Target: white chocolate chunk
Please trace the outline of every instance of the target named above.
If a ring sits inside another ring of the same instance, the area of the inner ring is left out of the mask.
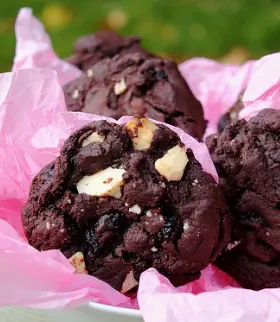
[[[118,95],[116,96],[123,94],[125,91],[127,87],[125,81],[125,80],[123,77],[121,80],[114,85],[114,91],[115,95]]]
[[[93,77],[94,74],[92,69],[88,69],[86,73],[88,75],[86,76],[90,78]]]
[[[158,172],[160,174],[164,177],[169,181],[179,181],[182,179],[184,172],[186,166],[188,162],[188,158],[187,156],[184,148],[178,145],[168,150],[166,154],[155,162],[155,168]]]
[[[132,140],[135,149],[138,150],[143,150],[148,149],[151,145],[152,140],[153,138],[153,134],[158,128],[156,125],[149,120],[145,118],[133,118],[132,120],[127,123],[125,127],[129,134]]]
[[[159,250],[155,247],[152,247],[151,250],[153,252],[157,252]]]
[[[121,188],[124,184],[122,176],[126,172],[124,169],[120,169],[109,167],[89,176],[84,176],[77,184],[77,189],[79,193],[84,193],[93,196],[100,196],[98,197],[111,196],[117,198],[121,198]]]
[[[131,270],[127,275],[125,281],[123,283],[121,293],[125,294],[127,292],[133,288],[138,285],[138,283],[134,277],[133,270]]]
[[[75,272],[79,274],[86,274],[88,273],[86,269],[85,261],[84,260],[84,256],[82,252],[78,252],[74,254],[69,260],[71,264],[75,269]]]
[[[140,205],[135,204],[135,205],[128,209],[130,213],[131,212],[138,214],[141,214],[141,210],[142,211],[140,207],[138,206]]]
[[[152,213],[149,209],[146,214],[147,217],[152,217],[153,214]]]
[[[186,231],[188,230],[190,226],[189,225],[187,221],[185,221],[183,226],[183,230]]]
[[[237,246],[242,242],[240,241],[234,241],[233,243],[229,243],[226,248],[228,249],[226,250],[230,250],[229,251],[236,247]]]
[[[78,89],[75,89],[72,95],[73,100],[74,99],[77,99],[79,97],[79,93],[80,94]]]
[[[82,143],[82,147],[84,147],[90,144],[91,143],[100,143],[104,142],[105,137],[103,135],[99,135],[97,132],[93,132],[93,133],[89,135],[86,139],[84,139]]]

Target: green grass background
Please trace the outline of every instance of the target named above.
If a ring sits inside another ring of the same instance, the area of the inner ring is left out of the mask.
[[[125,35],[136,34],[142,36],[144,46],[153,51],[180,61],[193,56],[205,56],[218,59],[242,61],[250,58],[254,58],[280,50],[280,0],[137,0],[91,0],[59,0],[55,1],[35,0],[15,0],[7,1],[3,0],[0,5],[0,71],[6,71],[10,69],[14,53],[15,41],[13,28],[16,15],[19,9],[24,6],[32,7],[35,13],[44,23],[51,36],[56,51],[62,58],[70,54],[73,41],[80,35],[94,32],[100,29],[111,29]],[[111,21],[112,12],[118,12],[117,17]]]

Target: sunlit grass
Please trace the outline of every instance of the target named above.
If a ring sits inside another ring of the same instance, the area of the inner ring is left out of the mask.
[[[82,1],[70,0],[51,1],[45,0],[14,0],[9,2],[1,1],[0,6],[0,40],[1,44],[0,59],[0,71],[9,70],[13,58],[15,42],[13,28],[14,20],[18,11],[22,4],[32,7],[35,13],[44,23],[52,38],[55,49],[60,56],[64,57],[70,54],[72,43],[78,36],[94,32],[99,29],[112,29],[124,34],[137,34],[143,37],[144,46],[157,53],[174,58],[179,61],[194,56],[206,56],[218,59],[229,59],[235,61],[241,61],[251,58],[255,58],[270,52],[278,51],[280,46],[280,4],[278,0],[147,0],[136,1],[128,0],[86,0]]]

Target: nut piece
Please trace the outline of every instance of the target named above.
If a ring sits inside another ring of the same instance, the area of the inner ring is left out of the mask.
[[[84,147],[91,143],[95,142],[96,143],[102,143],[104,141],[105,137],[103,135],[99,135],[97,132],[93,132],[92,134],[88,136],[84,141],[83,139],[82,146],[83,147]]]
[[[111,196],[117,198],[121,198],[121,188],[124,183],[122,176],[126,172],[124,169],[120,169],[109,167],[89,176],[84,176],[77,184],[77,189],[79,193],[84,193],[93,196],[100,196],[98,197]]]
[[[82,252],[78,252],[74,254],[69,260],[71,264],[75,269],[75,272],[79,274],[86,274],[88,273],[86,269],[84,258],[84,256]]]
[[[123,283],[121,293],[125,294],[127,292],[132,289],[136,286],[138,285],[138,283],[134,277],[133,270],[131,270],[127,275],[125,281]]]
[[[158,128],[156,125],[149,120],[145,118],[133,118],[132,120],[127,123],[125,127],[132,140],[135,149],[138,150],[143,150],[148,149],[151,145],[151,144],[153,138],[153,134]]]
[[[121,80],[114,85],[114,92],[116,96],[117,94],[117,96],[122,94],[126,91],[127,87],[125,81],[125,80],[123,77]]]
[[[142,214],[141,213],[142,210],[138,204],[135,204],[135,205],[128,209],[130,213],[131,212],[138,214]]]
[[[78,89],[75,89],[72,95],[73,100],[74,99],[77,99],[79,97],[80,93]]]
[[[92,69],[88,69],[86,73],[88,75],[86,76],[90,78],[93,77],[94,74]]]
[[[179,181],[181,180],[184,173],[185,168],[188,162],[188,158],[187,156],[184,148],[178,145],[168,150],[166,154],[155,162],[155,169],[163,176],[169,181]]]

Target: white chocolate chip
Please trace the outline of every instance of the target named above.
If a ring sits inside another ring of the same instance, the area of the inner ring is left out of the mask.
[[[134,287],[138,285],[138,283],[134,277],[134,274],[132,269],[127,275],[124,282],[123,281],[121,293],[125,294],[126,293],[130,290],[134,288]]]
[[[86,139],[84,139],[82,143],[82,147],[84,147],[90,144],[91,143],[100,143],[104,142],[105,137],[103,135],[99,135],[97,132],[93,132],[93,133],[89,135]]]
[[[198,180],[196,178],[192,183],[193,187],[194,186],[198,184]]]
[[[84,256],[82,252],[78,252],[74,254],[69,260],[71,264],[75,269],[75,272],[79,274],[86,274],[88,273],[86,269],[85,261],[84,260]]]
[[[75,89],[72,95],[73,100],[74,99],[77,99],[78,98],[80,94],[78,89]]]
[[[147,217],[152,217],[152,213],[149,209],[146,214]]]
[[[63,233],[65,232],[65,229],[60,229],[60,232]]]
[[[133,118],[132,120],[127,123],[125,127],[129,134],[133,143],[135,149],[138,150],[143,150],[148,149],[151,145],[154,133],[158,128],[156,125],[149,120],[145,118]]]
[[[229,243],[226,248],[228,249],[226,250],[230,250],[229,251],[233,249],[241,243],[241,241],[234,241],[233,243]]]
[[[160,216],[159,218],[162,223],[164,220],[163,216]]]
[[[130,205],[127,203],[125,203],[125,206],[128,207]]]
[[[114,91],[115,95],[120,95],[124,93],[126,91],[127,87],[125,81],[125,80],[123,77],[121,80],[114,85]]]
[[[166,184],[164,182],[160,182],[160,186],[164,188],[166,187]]]
[[[188,222],[184,222],[183,229],[185,231],[187,231],[188,230],[190,226],[189,226]]]
[[[92,69],[88,69],[86,73],[87,75],[87,77],[92,78],[94,74]]]
[[[93,196],[100,196],[98,197],[111,196],[117,198],[121,198],[121,188],[124,184],[122,176],[126,171],[122,169],[113,168],[109,167],[89,176],[84,176],[77,184],[77,189],[79,193],[84,193]]]
[[[155,247],[152,247],[151,250],[153,252],[157,252],[159,250]]]
[[[128,209],[130,213],[131,212],[138,214],[141,214],[141,210],[142,211],[140,207],[138,206],[140,205],[135,204],[135,205]]]
[[[178,145],[168,150],[166,154],[155,162],[155,168],[158,172],[158,173],[164,177],[169,181],[179,181],[182,179],[184,172],[186,166],[188,162],[188,158],[187,156],[184,148]]]
[[[46,225],[46,229],[49,230],[51,226],[51,225],[47,220]]]
[[[69,205],[70,204],[72,203],[71,200],[71,199],[67,199],[66,201]]]

